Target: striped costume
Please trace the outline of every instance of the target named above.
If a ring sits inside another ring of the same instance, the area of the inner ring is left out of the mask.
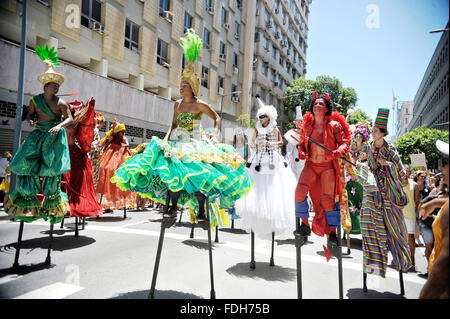
[[[374,175],[378,188],[369,185],[370,174],[367,174],[367,166],[359,165],[357,177],[364,187],[364,195],[361,210],[361,232],[363,240],[363,251],[364,273],[381,275],[384,279],[388,260],[388,251],[392,252],[395,269],[406,271],[412,264],[410,253],[407,243],[407,233],[401,208],[407,204],[407,198],[403,190],[401,181],[405,174],[402,162],[394,146],[385,142],[381,149],[372,151],[372,142],[370,146],[365,146],[364,150],[368,155],[368,163],[370,170]],[[380,157],[388,161],[388,166],[382,166],[376,160]]]

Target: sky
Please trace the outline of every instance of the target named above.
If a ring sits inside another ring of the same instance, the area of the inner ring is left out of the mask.
[[[444,29],[449,20],[449,0],[312,0],[310,7],[307,58],[307,70],[306,79],[314,80],[319,75],[326,75],[339,78],[344,87],[351,87],[356,90],[358,97],[356,108],[360,108],[374,120],[379,107],[389,108],[391,112],[389,119],[389,139],[393,132],[392,90],[399,101],[413,101],[442,33],[429,34],[429,30]]]

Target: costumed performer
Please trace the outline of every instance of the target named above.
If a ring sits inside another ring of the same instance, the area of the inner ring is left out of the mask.
[[[200,52],[202,44],[200,39],[193,30],[189,29],[181,41],[188,64],[182,74],[180,90],[181,99],[174,102],[173,119],[171,125],[164,139],[154,136],[143,152],[134,156],[121,166],[115,173],[112,180],[120,189],[136,191],[142,196],[164,204],[169,195],[173,204],[170,208],[166,207],[164,218],[176,217],[177,205],[183,206],[190,204],[191,221],[205,221],[205,198],[209,197],[211,216],[210,215],[211,226],[224,226],[228,221],[224,209],[232,207],[234,202],[249,191],[253,183],[245,168],[244,161],[231,145],[218,143],[217,138],[220,128],[220,117],[208,104],[198,99],[200,84],[199,76],[194,70],[194,63]],[[207,137],[200,124],[203,113],[213,119],[215,124],[211,139]],[[192,219],[193,214],[197,215],[196,219]],[[220,204],[214,203],[219,198]]]
[[[94,138],[95,117],[94,107],[96,101],[92,98],[88,103],[74,102],[69,103],[74,119],[72,126],[68,128],[68,140],[71,163],[72,163],[71,170],[63,176],[66,182],[66,191],[68,195],[70,207],[70,215],[73,217],[92,217],[102,215],[102,208],[98,202],[94,186],[92,164],[88,155],[91,150],[91,146]]]
[[[111,180],[115,172],[125,161],[126,157],[130,156],[131,154],[128,141],[125,135],[126,128],[124,124],[115,119],[111,126],[111,129],[106,133],[106,137],[102,139],[100,145],[104,151],[101,156],[100,161],[99,177],[96,189],[96,193],[101,195],[101,205],[104,209],[111,210],[131,208],[135,208],[135,194],[128,190],[123,190],[116,186]]]
[[[296,216],[303,220],[309,218],[309,206],[307,200],[308,193],[312,200],[315,213],[311,229],[318,236],[328,235],[327,244],[328,249],[335,251],[340,245],[336,233],[336,227],[340,227],[341,223],[340,206],[342,198],[343,187],[341,179],[341,169],[338,159],[347,154],[351,136],[349,127],[344,116],[333,110],[333,104],[328,93],[323,91],[323,96],[319,96],[316,90],[312,95],[310,111],[306,112],[300,125],[298,132],[300,136],[298,150],[300,159],[306,159],[305,165],[298,181],[295,193],[296,211]],[[306,236],[311,232],[308,226],[303,222],[298,231],[301,236]],[[326,147],[330,152],[326,151],[315,143]]]
[[[68,172],[71,166],[66,132],[64,127],[71,124],[73,120],[68,105],[56,95],[64,79],[63,75],[55,72],[52,68],[60,65],[55,47],[36,46],[35,51],[48,67],[47,71],[38,75],[38,80],[44,85],[44,93],[32,97],[29,106],[28,118],[30,125],[35,128],[27,137],[18,150],[10,164],[9,169],[17,175],[17,187],[9,196],[7,207],[8,214],[16,220],[31,222],[39,218],[50,219],[51,224],[61,222],[69,208],[67,195],[61,189],[61,175]],[[36,197],[39,193],[45,196],[43,203]]]
[[[363,183],[364,189],[364,195],[360,212],[360,224],[363,243],[363,270],[365,274],[375,274],[384,278],[388,260],[388,250],[393,255],[393,266],[400,271],[406,271],[411,267],[412,263],[410,252],[407,241],[407,233],[402,208],[407,205],[408,200],[403,188],[402,182],[406,173],[399,155],[393,145],[386,142],[384,138],[388,133],[387,129],[389,109],[379,108],[372,132],[373,141],[365,145],[360,157],[361,161],[367,161],[368,166],[358,164],[358,180]],[[373,174],[377,186],[374,191],[369,191],[364,185],[369,175],[367,169]]]
[[[259,106],[257,113],[257,122],[252,141],[256,146],[256,151],[250,159],[247,164],[250,175],[255,181],[255,185],[247,196],[237,201],[235,206],[237,213],[242,217],[243,228],[248,230],[264,238],[273,233],[283,234],[288,230],[290,234],[295,227],[295,223],[294,212],[295,214],[294,192],[296,181],[295,176],[291,169],[278,150],[283,144],[282,136],[277,126],[277,112],[274,106],[270,105],[265,105],[258,97],[257,99]]]
[[[105,119],[101,112],[95,112],[95,119],[94,138],[91,145],[91,149],[89,154],[92,164],[93,174],[94,188],[96,188],[98,183],[100,164],[100,160],[102,153],[101,140],[99,132],[105,125]]]

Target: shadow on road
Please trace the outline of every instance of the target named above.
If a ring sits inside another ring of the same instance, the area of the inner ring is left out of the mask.
[[[4,277],[4,276],[12,274],[25,275],[29,273],[46,269],[50,269],[56,266],[57,265],[53,264],[48,265],[43,262],[44,263],[35,264],[31,264],[19,265],[18,269],[9,268],[5,269],[0,269],[0,278]]]
[[[93,222],[118,222],[131,219],[131,217],[127,217],[126,219],[122,217],[110,216],[100,216],[99,218],[95,217],[86,218],[86,221]]]
[[[172,290],[155,290],[155,299],[205,299],[201,297],[190,293],[186,293],[178,291]],[[148,299],[148,295],[150,290],[138,290],[140,291],[135,291],[124,293],[122,293],[117,296],[110,298],[113,299]]]
[[[350,299],[406,299],[405,297],[400,294],[396,294],[389,292],[379,292],[374,290],[368,289],[368,291],[364,293],[362,288],[352,288],[354,289],[349,289],[347,292],[347,297]]]
[[[256,266],[254,270],[251,270],[249,266],[251,264],[249,263],[239,263],[227,269],[226,272],[234,276],[239,277],[247,277],[252,278],[263,279],[269,281],[277,281],[284,282],[295,281],[297,277],[296,269],[279,266],[270,266],[268,262],[256,262]]]
[[[242,229],[233,228],[235,229],[227,228],[219,228],[219,231],[228,233],[237,234],[249,234],[249,233]]]
[[[83,247],[92,244],[96,242],[93,238],[85,236],[80,235],[77,239],[73,236],[53,237],[52,250],[59,251],[63,251]],[[38,248],[47,250],[49,245],[49,236],[45,236],[45,237],[23,240],[21,244],[21,250],[32,249]],[[15,253],[17,243],[11,243],[6,245],[0,246],[0,253]],[[54,230],[54,235],[56,232]]]
[[[189,240],[184,240],[182,243],[188,246],[194,247],[199,249],[208,250],[208,241],[205,239],[198,240],[192,239],[187,239]],[[213,251],[215,247],[214,243],[214,239],[212,239],[211,246]]]

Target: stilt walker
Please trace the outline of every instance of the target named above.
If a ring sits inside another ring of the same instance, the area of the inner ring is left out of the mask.
[[[295,123],[300,128],[295,132],[299,134],[298,143],[299,158],[306,161],[298,182],[295,194],[295,216],[302,219],[302,225],[298,228],[299,236],[308,236],[309,228],[305,221],[309,218],[309,205],[307,199],[308,193],[313,203],[315,214],[312,224],[312,231],[319,236],[327,235],[327,246],[325,250],[326,256],[329,250],[338,260],[339,298],[343,298],[342,283],[342,258],[340,238],[340,231],[341,221],[340,208],[342,196],[341,169],[338,159],[347,153],[351,137],[348,124],[343,116],[338,112],[333,112],[333,104],[327,92],[323,92],[323,96],[318,97],[318,91],[314,91],[310,111],[305,113],[302,123]]]
[[[75,236],[78,237],[78,220],[83,223],[84,230],[84,220],[86,216],[91,217],[95,217],[102,214],[102,208],[97,201],[94,185],[91,159],[88,157],[94,137],[95,115],[94,109],[95,105],[95,100],[91,99],[88,103],[82,103],[77,101],[69,103],[74,120],[71,128],[68,129],[68,141],[72,166],[70,171],[64,175],[66,191],[69,198],[69,203],[71,208],[70,213],[71,217],[75,217]]]
[[[384,138],[388,133],[387,127],[389,110],[380,108],[372,131],[373,141],[366,145],[360,158],[363,162],[367,161],[367,164],[357,164],[357,175],[364,188],[364,195],[361,210],[361,231],[363,242],[363,290],[367,292],[367,274],[376,274],[384,279],[388,260],[388,250],[392,254],[394,267],[399,271],[400,293],[404,295],[403,274],[412,264],[411,255],[406,239],[407,232],[402,211],[402,207],[406,206],[408,201],[407,196],[403,189],[402,181],[406,174],[401,160],[394,146],[386,142]]]
[[[142,152],[132,157],[118,168],[111,180],[122,190],[133,190],[142,196],[165,205],[149,298],[155,298],[155,290],[165,231],[176,222],[178,206],[188,207],[192,224],[197,223],[208,232],[209,265],[210,271],[211,289],[210,298],[216,298],[214,283],[211,235],[211,229],[228,224],[225,210],[233,205],[236,200],[248,193],[254,183],[246,170],[243,160],[231,145],[218,143],[217,136],[220,129],[220,117],[209,105],[197,98],[200,86],[199,76],[194,70],[194,63],[200,52],[202,45],[201,40],[191,28],[181,40],[188,64],[182,75],[180,91],[182,98],[174,103],[172,124],[163,140],[155,136]],[[201,118],[204,113],[214,120],[214,132],[208,138],[201,127]]]
[[[295,177],[291,169],[278,150],[283,144],[282,136],[277,126],[277,110],[271,105],[266,105],[257,97],[259,108],[257,114],[258,119],[252,140],[256,147],[256,151],[246,164],[250,175],[255,181],[255,185],[247,196],[238,200],[235,205],[236,212],[242,219],[243,228],[251,232],[251,254],[250,269],[255,269],[255,233],[262,238],[271,238],[271,254],[270,265],[274,267],[274,247],[275,233],[282,235],[292,232],[295,228],[295,220],[294,216],[295,210],[294,194],[296,182]]]
[[[21,221],[17,249],[13,268],[18,269],[19,265],[18,261],[20,252],[23,223],[43,218],[50,221],[50,234],[49,246],[46,264],[50,263],[50,254],[53,238],[53,225],[62,221],[69,208],[67,195],[61,189],[61,175],[70,171],[70,158],[66,132],[64,127],[71,124],[73,120],[68,105],[56,95],[64,79],[64,75],[54,72],[53,67],[59,66],[59,62],[55,48],[37,46],[35,51],[48,67],[48,71],[38,75],[38,79],[44,86],[44,93],[32,97],[29,107],[28,119],[31,126],[36,128],[29,135],[18,150],[9,166],[10,170],[17,175],[17,189],[9,195],[9,200],[6,206],[7,213],[16,220]],[[37,196],[40,192],[45,198],[42,203]]]

